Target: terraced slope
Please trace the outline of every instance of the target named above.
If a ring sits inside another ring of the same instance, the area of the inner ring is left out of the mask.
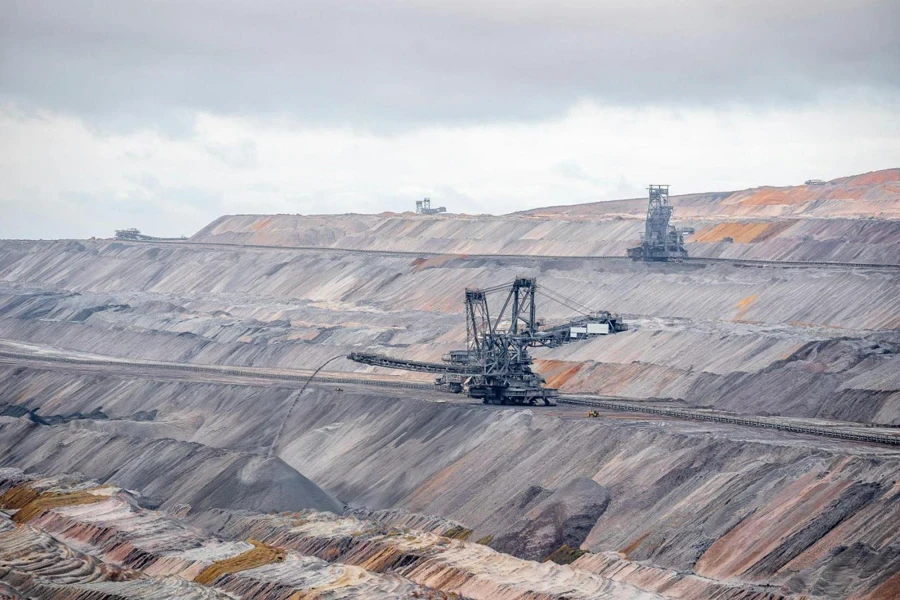
[[[897,203],[898,185],[900,181],[900,168],[853,175],[832,180],[822,185],[801,185],[789,187],[766,186],[734,192],[724,192],[671,196],[681,216],[690,219],[702,219],[711,217],[760,218],[871,218],[883,220],[897,219],[900,215]],[[647,207],[645,199],[637,199],[539,208],[515,214],[553,218],[618,216],[643,217]]]
[[[0,578],[12,593],[51,598],[113,599],[118,598],[289,598],[293,599],[416,598],[433,600],[507,598],[511,600],[613,599],[698,598],[697,589],[673,596],[643,591],[620,572],[618,581],[585,569],[526,561],[498,553],[485,546],[412,528],[312,511],[275,515],[215,510],[192,519],[224,536],[212,535],[167,513],[138,508],[130,492],[72,478],[35,478],[13,469],[0,470],[0,509],[12,513],[12,520],[0,512]],[[720,598],[782,598],[739,586],[700,584],[698,589],[714,590]],[[82,494],[81,501],[50,507],[45,498],[65,494]]]
[[[672,196],[680,216],[690,219],[719,218],[725,217],[740,218],[863,218],[889,220],[900,218],[900,208],[897,204],[897,196],[900,191],[900,167],[834,179],[822,185],[801,185],[789,187],[764,186],[740,191]],[[516,214],[555,218],[562,217],[643,216],[646,210],[646,200],[638,199],[540,208]]]
[[[329,359],[362,348],[403,356],[434,359],[464,343],[463,290],[467,287],[488,286],[524,275],[537,276],[539,284],[587,306],[626,314],[632,329],[622,334],[536,353],[539,368],[563,391],[611,394],[636,399],[659,398],[753,414],[764,413],[900,424],[900,383],[891,375],[900,345],[900,276],[893,270],[826,268],[739,268],[723,264],[644,265],[623,261],[604,262],[539,260],[431,259],[269,249],[251,250],[119,244],[114,242],[1,242],[0,247],[0,338],[35,342],[113,356],[202,363],[313,369]],[[573,315],[572,309],[542,299],[538,316],[549,322]],[[329,369],[360,369],[358,365],[337,361]]]
[[[723,425],[605,412],[600,419],[586,419],[583,409],[560,407],[544,411],[496,408],[422,391],[312,385],[303,393],[271,382],[176,377],[138,368],[71,368],[17,360],[0,356],[0,465],[59,476],[76,471],[118,490],[103,498],[70,482],[50,482],[61,489],[0,530],[35,562],[0,553],[0,593],[53,597],[151,597],[153,585],[172,585],[171,597],[313,597],[322,584],[348,597],[460,594],[490,598],[625,597],[722,598],[889,598],[900,579],[899,456],[894,449]],[[900,271],[891,268],[746,266],[725,263],[641,264],[625,260],[555,259],[545,255],[620,254],[637,239],[644,204],[643,200],[556,208],[505,217],[438,216],[224,217],[184,244],[89,241],[0,241],[0,351],[36,343],[39,352],[81,352],[186,363],[310,370],[358,348],[431,361],[464,343],[463,289],[501,284],[523,274],[570,300],[567,306],[541,301],[539,315],[548,324],[571,316],[577,306],[619,312],[631,326],[625,333],[535,353],[537,368],[562,391],[608,394],[639,402],[811,419],[838,419],[885,426],[900,425]],[[695,255],[898,263],[898,169],[818,185],[676,198],[680,218],[698,228],[690,249]],[[46,564],[45,556],[72,556],[72,589],[33,565]],[[428,381],[420,375],[389,373],[335,359],[327,368]],[[333,252],[328,248],[392,249],[412,255]],[[261,244],[256,247],[201,245],[197,241]],[[550,557],[573,567],[532,562]],[[218,534],[188,527],[186,517]],[[519,257],[462,256],[495,252]],[[271,245],[315,246],[309,251]]]
[[[223,216],[192,236],[191,241],[282,246],[301,246],[463,254],[496,254],[574,256],[624,256],[626,249],[639,243],[647,200],[638,199],[537,209],[500,217],[459,215],[420,216],[405,214],[322,216],[282,215],[247,215]],[[766,187],[736,192],[673,196],[678,223],[696,228],[696,233],[686,239],[691,256],[793,261],[823,261],[900,264],[896,248],[900,240],[900,168],[837,179],[822,185],[781,188]]]
[[[220,443],[199,444],[180,432],[205,422],[197,413],[210,411],[216,400],[207,396],[206,402],[178,415],[163,414],[161,427],[151,420],[155,414],[152,400],[128,395],[126,382],[118,381],[106,397],[99,388],[89,395],[91,403],[118,398],[127,403],[129,414],[112,421],[101,411],[76,420],[61,419],[59,426],[39,425],[25,415],[19,418],[0,417],[0,443],[4,449],[3,464],[56,473],[81,472],[104,481],[113,480],[116,484],[141,491],[144,505],[168,507],[185,504],[199,510],[212,507],[245,508],[266,511],[297,510],[305,508],[342,511],[342,504],[277,457],[268,458],[243,450],[239,444],[227,450],[227,440],[211,422],[207,427],[208,437],[219,437]],[[2,413],[22,415],[29,404],[40,402],[51,423],[56,420],[38,389],[32,389],[33,395],[20,404],[4,405]],[[62,393],[57,394],[58,406],[68,418],[78,412],[79,400]],[[168,396],[167,401],[176,405],[188,401],[188,396]],[[112,400],[104,410],[117,418],[116,402]],[[16,394],[4,393],[4,399],[15,400]],[[65,388],[67,377],[55,379]],[[142,407],[151,411],[139,413]],[[24,373],[18,371],[19,381]]]
[[[603,419],[586,419],[581,408],[529,410],[475,406],[445,395],[429,399],[418,392],[313,385],[295,405],[276,450],[280,458],[353,507],[369,507],[343,519],[299,517],[289,523],[269,516],[231,521],[234,510],[216,510],[186,494],[184,488],[146,479],[149,501],[241,542],[249,539],[381,572],[396,573],[426,586],[471,595],[463,581],[488,579],[487,591],[502,583],[514,587],[514,574],[526,568],[507,556],[481,552],[445,555],[432,549],[434,538],[383,538],[384,530],[369,523],[477,540],[518,557],[543,559],[568,547],[591,555],[570,554],[584,569],[667,597],[703,597],[741,598],[745,590],[783,595],[808,592],[830,598],[870,593],[900,570],[900,534],[896,484],[900,477],[900,454],[896,450],[729,426],[608,415]],[[284,421],[292,390],[268,386],[220,385],[92,375],[96,395],[109,419],[85,418],[58,425],[38,426],[23,417],[0,424],[0,464],[60,474],[74,470],[143,492],[142,480],[115,468],[118,455],[139,456],[148,447],[165,447],[173,430],[204,454],[217,444],[225,452],[267,441],[274,430],[259,423]],[[55,405],[83,406],[88,400],[77,388],[83,380],[58,371],[30,374],[47,389],[56,386]],[[155,419],[136,422],[129,418],[139,405],[155,413]],[[215,421],[196,420],[196,407],[217,407]],[[61,387],[72,382],[73,398],[67,399]],[[547,581],[545,575],[529,575],[527,581]],[[35,388],[33,400],[41,401],[40,388]],[[859,564],[879,565],[862,572]],[[198,461],[196,472],[209,468]],[[15,376],[27,380],[27,369]]]
[[[290,598],[294,599],[413,598],[446,599],[449,595],[422,587],[398,575],[374,573],[361,568],[325,561],[253,540],[228,542],[212,536],[165,513],[140,509],[129,492],[114,488],[92,489],[86,496],[100,500],[55,507],[41,507],[22,515],[45,497],[85,487],[71,479],[34,479],[12,469],[0,471],[0,490],[7,492],[0,500],[0,510],[12,512],[12,520],[0,515],[0,580],[27,597],[94,600],[151,599]],[[23,505],[8,501],[11,494],[34,489],[40,490],[37,499]],[[610,583],[611,587],[623,588],[620,584]]]

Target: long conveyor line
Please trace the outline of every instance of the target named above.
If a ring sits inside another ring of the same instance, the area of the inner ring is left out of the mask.
[[[140,368],[148,371],[162,373],[168,371],[191,372],[229,375],[275,381],[305,382],[310,376],[304,373],[267,372],[255,368],[179,363],[101,359],[95,359],[88,357],[68,357],[53,355],[22,353],[0,350],[0,358],[7,358],[19,360],[52,362],[91,366]],[[426,383],[383,380],[368,377],[364,375],[336,376],[328,374],[315,376],[317,381],[332,383],[357,384],[384,387],[433,390],[435,385]]]
[[[204,248],[215,248],[230,249],[243,248],[259,250],[287,250],[379,255],[413,257],[437,257],[452,256],[475,260],[552,260],[575,261],[631,261],[628,257],[609,255],[571,255],[491,254],[483,254],[390,250],[359,249],[330,247],[245,244],[220,242],[196,242],[181,240],[160,240],[116,240],[121,243],[136,244],[154,244],[181,245]],[[730,258],[687,257],[682,262],[698,264],[719,263],[752,266],[781,267],[819,267],[844,268],[900,269],[900,264],[865,263],[860,262],[806,261],[788,261]]]
[[[711,422],[766,429],[852,441],[896,446],[900,446],[900,438],[873,433],[856,433],[832,428],[783,422],[747,416],[708,413],[700,410],[660,407],[629,401],[564,394],[557,399],[557,403],[610,410],[648,414],[668,417],[682,420]],[[178,371],[233,375],[272,381],[287,381],[304,382],[309,379],[309,374],[267,372],[252,368],[172,363],[96,359],[22,353],[0,350],[0,358],[5,358],[30,361],[40,361],[98,366],[139,368],[155,372]],[[330,384],[351,384],[390,388],[435,390],[434,385],[429,383],[382,380],[362,375],[337,376],[326,374],[317,376],[317,381]]]
[[[665,416],[685,420],[714,422],[797,433],[855,441],[900,446],[900,437],[887,436],[876,434],[856,433],[829,428],[803,425],[744,416],[707,413],[703,411],[644,405],[633,402],[590,398],[576,395],[563,395],[556,401],[560,403],[621,411],[633,412]]]

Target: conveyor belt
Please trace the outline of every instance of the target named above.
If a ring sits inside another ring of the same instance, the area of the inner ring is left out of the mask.
[[[548,260],[579,261],[631,261],[628,257],[608,255],[574,255],[486,254],[421,252],[413,251],[360,249],[310,246],[297,246],[246,244],[215,242],[195,242],[180,240],[168,240],[160,239],[151,241],[139,240],[115,240],[120,243],[139,244],[167,244],[206,248],[236,249],[240,248],[260,250],[287,250],[352,254],[363,254],[388,256],[433,257],[455,256],[461,259],[484,260]],[[773,267],[811,267],[844,268],[900,269],[900,264],[892,264],[853,262],[818,261],[787,261],[729,258],[687,257],[682,262],[696,264],[719,263],[750,266]],[[645,263],[649,264],[667,264],[665,263]]]
[[[851,441],[896,446],[900,446],[900,438],[876,433],[857,432],[842,430],[837,427],[825,427],[767,418],[706,412],[698,410],[661,407],[639,402],[575,395],[562,395],[555,401],[562,404],[655,415],[689,421],[714,422],[739,426],[758,428]],[[88,357],[80,358],[41,354],[22,353],[0,350],[0,358],[93,366],[141,368],[146,371],[163,374],[167,371],[178,371],[233,375],[271,381],[307,382],[310,374],[269,372],[256,368],[119,360],[96,359]],[[435,386],[429,383],[394,381],[376,379],[365,375],[320,375],[315,380],[328,384],[353,384],[379,387],[435,391]]]
[[[387,368],[426,373],[441,374],[451,373],[456,374],[475,374],[479,373],[464,365],[448,363],[436,363],[395,358],[380,354],[370,353],[353,352],[348,355],[348,359],[358,363]]]
[[[651,406],[635,402],[601,399],[570,395],[564,395],[557,399],[557,403],[600,408],[610,410],[632,412],[665,416],[685,420],[714,422],[797,433],[848,440],[900,446],[900,437],[844,431],[834,428],[810,426],[755,417],[709,413],[697,410],[670,408]]]

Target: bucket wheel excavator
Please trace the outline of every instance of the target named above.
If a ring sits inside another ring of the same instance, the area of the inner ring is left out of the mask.
[[[482,289],[465,289],[465,309],[467,324],[467,341],[465,350],[452,350],[438,363],[402,359],[374,353],[353,352],[347,358],[359,363],[381,367],[437,374],[435,385],[453,392],[466,394],[487,404],[537,405],[539,401],[551,406],[558,393],[556,389],[544,387],[545,379],[532,370],[532,360],[527,349],[538,347],[554,347],[600,335],[612,334],[625,330],[626,326],[616,315],[603,311],[593,311],[572,300],[538,286],[535,278],[517,278],[513,283]],[[560,303],[581,315],[563,324],[543,329],[536,317],[536,298],[539,293],[544,298]],[[503,298],[502,305],[497,301],[497,297]],[[499,310],[491,311],[499,305]]]

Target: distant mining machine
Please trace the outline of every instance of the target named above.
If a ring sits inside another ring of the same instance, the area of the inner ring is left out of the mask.
[[[611,334],[625,330],[627,326],[615,315],[604,311],[594,312],[572,300],[538,286],[534,278],[519,278],[510,284],[483,289],[465,289],[465,308],[467,324],[467,349],[451,351],[438,363],[393,358],[381,354],[353,352],[347,358],[359,363],[382,367],[437,374],[436,385],[452,392],[466,394],[487,404],[535,405],[540,401],[549,406],[558,394],[557,390],[544,387],[545,379],[533,370],[528,348],[553,347],[599,335]],[[536,295],[546,297],[582,314],[564,324],[543,328],[536,317]],[[499,310],[492,313],[491,297],[505,297]]]
[[[674,208],[669,201],[668,185],[649,185],[649,202],[645,225],[645,230],[641,237],[641,245],[637,247],[628,249],[627,255],[634,260],[653,261],[678,261],[687,257],[687,251],[684,245],[683,236],[695,230],[689,228],[679,229],[670,224],[670,220],[674,212]]]
[[[187,240],[187,236],[181,236],[177,238],[157,237],[151,236],[141,233],[141,231],[135,228],[128,228],[130,229],[116,230],[114,238],[117,240],[126,241],[182,241]]]
[[[130,229],[116,230],[115,233],[115,239],[119,240],[138,241],[142,241],[150,239],[150,236],[143,234],[137,228],[128,228]]]
[[[415,201],[416,209],[416,214],[425,215],[433,215],[442,213],[446,213],[446,207],[443,206],[432,208],[431,203],[431,199],[426,197],[422,200]]]

